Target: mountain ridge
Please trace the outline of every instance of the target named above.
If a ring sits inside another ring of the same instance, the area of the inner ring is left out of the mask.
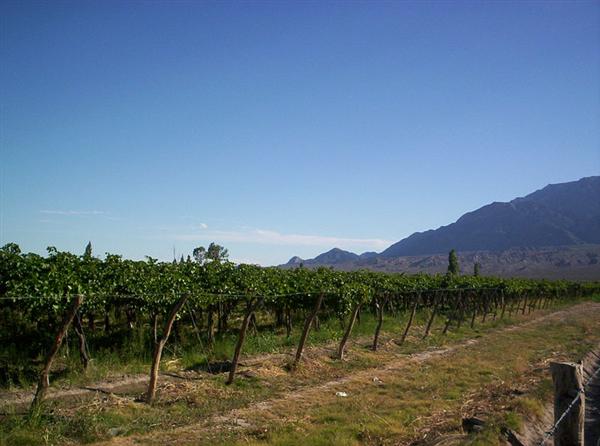
[[[295,257],[281,267],[289,267],[301,264],[308,266],[329,266],[351,269],[368,268],[376,262],[394,264],[394,259],[417,256],[424,257],[445,254],[452,249],[465,253],[500,253],[512,250],[542,250],[554,247],[566,248],[575,246],[600,245],[600,175],[564,183],[550,184],[523,197],[518,197],[508,202],[493,202],[464,214],[454,222],[438,228],[415,233],[391,245],[380,253],[367,252],[360,255],[337,248],[332,249],[313,258],[304,260]]]

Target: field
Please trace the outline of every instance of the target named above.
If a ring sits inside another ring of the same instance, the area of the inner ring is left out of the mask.
[[[542,415],[551,390],[547,364],[558,359],[578,360],[600,343],[600,304],[592,302],[598,294],[597,284],[486,278],[456,275],[408,276],[366,272],[341,273],[323,269],[286,271],[217,262],[199,264],[191,261],[178,263],[134,262],[108,257],[104,260],[55,252],[46,258],[3,249],[2,332],[1,444],[164,444],[175,440],[180,444],[427,444],[437,438],[465,444],[500,444],[502,427],[526,434]],[[462,418],[473,416],[487,420],[485,430],[466,437],[460,428]]]
[[[59,444],[90,443],[116,436],[107,444],[134,444],[129,436],[148,444],[163,444],[171,438],[182,444],[233,444],[237,443],[296,444],[306,441],[315,444],[406,444],[420,439],[458,433],[462,416],[476,415],[493,421],[489,430],[464,440],[476,444],[498,444],[498,430],[502,423],[519,430],[524,420],[541,413],[543,405],[550,397],[551,387],[546,367],[550,359],[578,359],[600,342],[600,304],[587,303],[489,323],[475,330],[465,329],[446,337],[441,336],[442,324],[436,324],[432,337],[425,341],[413,334],[402,349],[392,341],[394,324],[385,323],[392,331],[382,333],[382,348],[376,353],[365,347],[369,339],[365,335],[376,321],[366,316],[358,326],[346,360],[342,364],[330,358],[336,348],[322,338],[314,340],[306,355],[306,363],[291,375],[285,368],[291,355],[283,348],[280,353],[251,356],[244,360],[239,379],[233,387],[224,385],[224,375],[213,375],[190,367],[188,356],[173,355],[164,365],[166,376],[159,388],[159,401],[152,407],[136,400],[145,389],[147,375],[122,374],[126,369],[114,364],[112,369],[92,366],[88,378],[60,378],[44,412],[28,419],[18,414],[30,402],[31,392],[11,391],[3,395],[3,410],[8,411],[1,426],[4,444]],[[322,326],[322,330],[335,337],[342,331]],[[424,315],[420,315],[415,335],[423,328]],[[71,350],[69,361],[74,364],[77,359]],[[347,392],[347,397],[336,396],[336,392]],[[260,342],[251,336],[249,345]],[[93,382],[103,374],[102,382]]]

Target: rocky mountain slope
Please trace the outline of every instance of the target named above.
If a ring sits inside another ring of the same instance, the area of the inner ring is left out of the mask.
[[[549,185],[524,197],[517,198],[507,203],[495,202],[464,215],[455,222],[437,229],[416,233],[392,245],[380,253],[369,252],[361,255],[335,248],[312,259],[305,260],[295,257],[281,267],[293,267],[301,264],[308,267],[327,266],[348,270],[364,268],[388,271],[427,272],[444,272],[447,264],[447,254],[452,248],[457,250],[463,263],[470,265],[476,262],[481,264],[483,272],[495,275],[509,276],[600,279],[600,196],[600,175],[571,182]]]

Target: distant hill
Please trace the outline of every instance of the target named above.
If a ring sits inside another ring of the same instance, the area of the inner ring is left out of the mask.
[[[460,217],[455,223],[432,230],[414,234],[392,245],[381,253],[381,257],[393,257],[445,253],[452,249],[459,251],[500,251],[516,247],[542,247],[600,243],[600,176],[586,178],[573,182],[550,185],[524,197],[515,199],[507,203],[495,202]]]
[[[378,257],[380,255],[375,252],[366,252],[360,255],[337,248],[332,249],[319,255],[313,259],[304,260],[297,256],[291,258],[284,266],[289,267],[298,266],[301,264],[305,266],[320,266],[327,265],[332,266],[339,265],[343,265],[348,263],[364,261]]]
[[[515,199],[507,203],[495,202],[464,215],[455,222],[437,229],[416,233],[390,246],[379,254],[370,252],[361,255],[335,248],[312,259],[304,260],[295,257],[282,267],[292,267],[301,263],[307,266],[331,266],[341,269],[353,269],[362,268],[404,271],[432,271],[432,262],[441,268],[447,264],[446,254],[452,249],[487,260],[490,274],[508,274],[525,276],[535,263],[537,270],[531,274],[542,278],[544,267],[554,278],[565,274],[567,265],[582,267],[585,263],[583,276],[600,279],[600,264],[594,262],[600,252],[600,175],[572,182],[549,185],[524,197]],[[519,271],[498,265],[520,264],[523,269]],[[537,257],[537,262],[529,263],[527,259]],[[414,258],[408,264],[399,259]],[[558,271],[554,271],[557,264],[563,265]],[[577,257],[576,265],[571,262]]]

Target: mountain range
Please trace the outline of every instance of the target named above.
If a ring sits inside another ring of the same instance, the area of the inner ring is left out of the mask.
[[[288,268],[303,265],[307,267],[330,266],[339,269],[350,270],[363,268],[390,271],[423,272],[443,272],[447,263],[447,254],[451,249],[455,249],[463,263],[480,263],[483,272],[491,275],[558,278],[600,279],[600,188],[600,176],[593,176],[571,182],[549,185],[524,197],[517,198],[509,202],[494,202],[462,216],[455,222],[437,229],[415,233],[393,244],[380,253],[368,252],[359,255],[339,248],[334,248],[311,259],[293,258],[282,267]]]

